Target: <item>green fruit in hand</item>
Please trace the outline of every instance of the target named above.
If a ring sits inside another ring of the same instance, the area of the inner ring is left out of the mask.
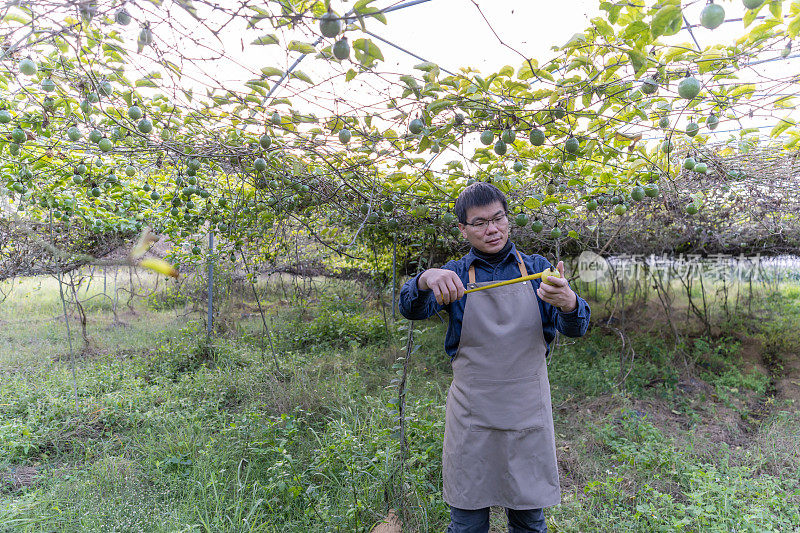
[[[712,113],[708,118],[706,121],[706,125],[710,130],[714,130],[718,125],[719,121],[718,117]]]
[[[550,233],[550,237],[553,239],[557,239],[561,237],[562,233],[561,229],[557,227],[555,227],[551,229]]]
[[[543,224],[540,220],[535,220],[531,225],[532,232],[539,233],[543,230]]]
[[[282,121],[280,114],[276,111],[271,116],[271,123],[274,125],[281,125]]]
[[[341,21],[333,12],[326,12],[320,19],[320,31],[322,35],[328,38],[336,37],[341,32]]]
[[[707,173],[707,167],[706,163],[701,162],[697,162],[699,163],[696,163],[693,170],[698,173],[705,174]]]
[[[649,95],[655,94],[659,86],[657,81],[653,77],[648,77],[643,80],[639,90],[644,94]]]
[[[528,217],[523,213],[519,213],[515,218],[515,222],[518,226],[522,227],[526,226],[528,222]]]
[[[266,171],[267,167],[267,165],[266,161],[262,158],[256,158],[254,161],[254,166],[255,170],[261,172]]]
[[[693,215],[698,213],[698,209],[694,202],[690,202],[692,203],[687,204],[685,208],[686,213],[690,215]]]
[[[506,143],[513,143],[516,137],[516,133],[513,129],[507,128],[509,129],[504,129],[501,134],[501,139]]]
[[[685,132],[689,137],[693,137],[697,134],[699,130],[699,126],[697,123],[693,122],[689,122],[686,126]]]
[[[70,140],[74,142],[75,141],[79,140],[81,136],[81,132],[80,131],[76,126],[71,126],[67,131],[67,135]]]
[[[153,129],[153,125],[151,121],[147,118],[143,118],[137,123],[137,128],[141,133],[146,134],[150,133]]]
[[[89,137],[90,141],[96,144],[100,142],[100,141],[103,137],[102,133],[99,130],[95,129],[90,132]]]
[[[569,137],[565,143],[565,149],[568,153],[573,154],[577,153],[579,149],[579,141],[574,137]]]
[[[518,160],[514,162],[513,168],[515,172],[520,172],[522,171],[524,167],[522,162]]]
[[[586,203],[586,207],[588,211],[594,211],[597,209],[598,205],[597,201],[595,199],[591,199]]]
[[[333,46],[332,51],[335,58],[339,60],[344,60],[348,58],[350,54],[350,47],[346,37],[337,41]]]
[[[46,92],[51,92],[55,90],[56,89],[56,85],[51,78],[45,78],[41,83],[41,89]]]
[[[691,157],[687,157],[686,159],[685,157],[683,164],[683,168],[689,170],[693,170],[695,167],[696,163],[695,159]]]
[[[665,139],[661,144],[660,148],[663,153],[667,154],[671,152],[673,148],[673,145],[670,139]]]
[[[112,151],[114,147],[112,142],[107,138],[103,138],[99,141],[98,145],[101,151],[106,152]]]
[[[545,136],[543,132],[537,128],[533,128],[530,133],[530,138],[529,136],[530,143],[534,146],[542,146],[545,140]]]
[[[700,93],[701,87],[700,82],[692,76],[688,76],[681,80],[678,85],[678,93],[682,98],[689,99],[695,98]]]
[[[724,22],[725,14],[724,8],[720,4],[709,3],[703,9],[700,18],[701,25],[708,29],[714,29],[720,26]]]
[[[259,141],[259,145],[260,145],[262,149],[267,149],[270,147],[271,143],[272,142],[270,137],[269,136],[265,134],[260,137]]]
[[[339,131],[338,136],[339,140],[342,144],[346,144],[350,141],[352,136],[351,132],[347,129],[343,129]]]
[[[128,25],[131,21],[131,16],[124,8],[120,8],[115,14],[115,20],[118,24],[123,25]]]
[[[494,133],[490,130],[486,130],[481,133],[480,138],[480,142],[485,145],[487,146],[493,143],[494,139]]]
[[[21,128],[17,127],[12,130],[11,135],[12,140],[16,143],[21,144],[27,140],[27,136],[25,132]]]
[[[631,191],[630,196],[632,200],[637,202],[642,200],[645,196],[645,192],[643,188],[640,186],[635,186]]]
[[[507,152],[507,144],[501,140],[500,139],[496,142],[494,146],[494,150],[497,155],[505,155]]]
[[[127,114],[131,120],[138,120],[142,118],[143,114],[142,109],[138,106],[134,105],[134,106],[129,107]]]
[[[409,131],[413,134],[418,134],[422,132],[424,127],[424,124],[422,120],[417,118],[412,120],[409,125]]]
[[[614,213],[618,215],[624,215],[627,211],[627,207],[626,205],[621,203],[622,204],[617,204],[614,208]]]
[[[760,7],[763,3],[764,0],[743,0],[743,3],[746,9],[756,9]]]
[[[6,124],[12,121],[12,116],[8,110],[4,109],[0,109],[0,123],[5,124]]]
[[[23,74],[27,76],[32,76],[36,74],[38,70],[37,64],[29,58],[25,58],[20,61],[18,65],[19,71]]]
[[[662,117],[659,121],[659,127],[663,129],[665,129],[669,128],[670,124],[669,119],[666,117]]]

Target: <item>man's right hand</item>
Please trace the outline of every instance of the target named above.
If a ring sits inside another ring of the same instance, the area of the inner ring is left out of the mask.
[[[465,289],[461,280],[452,270],[432,268],[425,271],[419,276],[417,284],[419,289],[424,290],[432,290],[438,303],[446,305],[459,299],[465,295]]]

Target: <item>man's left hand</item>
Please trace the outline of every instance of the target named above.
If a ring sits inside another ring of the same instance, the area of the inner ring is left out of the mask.
[[[552,276],[548,277],[548,283],[541,283],[537,291],[537,295],[544,301],[558,308],[563,312],[567,313],[573,311],[577,306],[577,294],[571,289],[570,289],[564,274],[564,266],[563,261],[559,261],[556,267],[560,274],[559,278]]]

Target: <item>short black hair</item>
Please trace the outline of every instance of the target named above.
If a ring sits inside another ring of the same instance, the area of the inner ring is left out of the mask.
[[[508,211],[508,206],[506,197],[502,191],[492,184],[484,182],[476,182],[466,187],[459,195],[454,206],[454,211],[460,223],[465,225],[468,210],[473,207],[479,207],[489,205],[498,200],[502,204],[504,211]]]

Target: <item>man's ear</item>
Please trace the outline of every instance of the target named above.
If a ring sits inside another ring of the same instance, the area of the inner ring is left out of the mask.
[[[459,222],[458,225],[458,227],[461,233],[463,238],[466,240],[468,240],[466,232],[466,225],[463,224]]]

